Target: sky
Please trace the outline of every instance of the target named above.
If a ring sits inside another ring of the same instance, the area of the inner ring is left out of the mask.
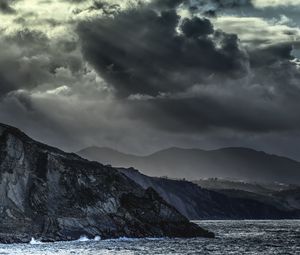
[[[130,153],[145,154],[168,147],[175,147],[211,149],[222,147],[243,146],[300,159],[300,0],[109,0],[0,0],[0,122],[16,126],[38,140],[68,151],[76,151],[88,146],[104,146]]]

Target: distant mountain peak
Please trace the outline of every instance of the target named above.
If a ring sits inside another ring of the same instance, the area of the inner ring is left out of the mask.
[[[83,153],[79,152],[79,154],[87,158],[116,166],[135,167],[145,174],[152,176],[168,176],[172,178],[184,178],[191,180],[214,177],[235,179],[255,182],[278,182],[296,184],[300,184],[300,163],[292,159],[276,155],[266,153],[266,152],[244,147],[228,147],[211,150],[205,150],[193,148],[187,148],[172,147],[155,152],[147,156],[139,156],[127,154],[113,150],[106,150],[106,153],[97,153],[96,149],[94,151],[87,149]]]

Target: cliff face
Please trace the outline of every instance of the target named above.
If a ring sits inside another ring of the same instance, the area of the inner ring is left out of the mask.
[[[33,237],[44,241],[69,240],[78,239],[82,234],[90,237],[99,236],[103,238],[114,238],[123,236],[132,237],[158,237],[162,236],[177,237],[194,237],[199,236],[210,237],[214,236],[196,225],[191,223],[174,208],[165,202],[152,188],[144,189],[112,167],[102,165],[96,162],[91,162],[73,154],[69,154],[46,145],[36,142],[17,129],[0,123],[0,242],[8,243],[15,242],[27,242]]]
[[[244,192],[237,190],[228,190],[227,192],[222,190],[216,191],[204,189],[193,183],[186,181],[166,179],[164,178],[151,177],[144,175],[132,168],[127,169],[121,168],[119,170],[133,180],[145,188],[153,187],[168,203],[173,205],[179,211],[188,218],[193,220],[208,219],[227,219],[231,220],[238,219],[300,219],[300,211],[295,208],[288,207],[282,202],[257,194]]]

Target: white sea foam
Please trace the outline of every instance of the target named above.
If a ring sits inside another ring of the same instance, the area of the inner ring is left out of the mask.
[[[91,239],[84,235],[83,235],[77,240],[75,240],[81,242],[96,241],[100,241],[101,239],[101,237],[99,236],[95,236],[95,237]]]
[[[38,245],[13,244],[14,245],[0,244],[0,254],[27,255],[69,255],[73,254],[88,255],[97,255],[101,254],[106,255],[114,254],[119,255],[147,254],[151,255],[162,254],[207,254],[208,250],[210,255],[229,254],[247,254],[251,255],[260,254],[271,254],[275,255],[284,254],[300,254],[299,236],[300,220],[283,220],[279,221],[201,221],[199,224],[217,234],[215,239],[195,238],[188,239],[184,238],[162,238],[162,241],[150,241],[161,239],[145,238],[138,239],[132,238],[125,238],[105,240],[96,242],[94,236],[89,238],[89,242],[68,241],[49,243],[44,242],[41,246],[39,240],[42,240],[37,237],[33,238],[31,243]]]
[[[37,240],[32,237],[30,242],[29,243],[33,245],[39,244],[43,244],[42,243],[41,241]]]
[[[101,239],[101,237],[99,236],[95,236],[94,239],[94,241],[100,241]]]
[[[77,241],[82,242],[90,241],[90,239],[86,236],[84,235],[80,237]]]
[[[107,239],[103,241],[113,241],[117,242],[120,241],[131,242],[144,240],[153,241],[164,240],[167,238],[149,238],[151,237],[145,238],[136,238],[122,237],[118,237],[120,238],[111,239]]]

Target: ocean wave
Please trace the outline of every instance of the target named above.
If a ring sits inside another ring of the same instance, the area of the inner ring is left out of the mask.
[[[44,243],[40,241],[35,239],[35,238],[32,237],[30,242],[29,243],[33,245],[39,244],[43,244]]]
[[[53,243],[69,242],[85,242],[100,241],[101,239],[101,237],[100,236],[96,236],[93,238],[88,238],[87,236],[83,235],[79,237],[79,239],[71,241],[57,241]],[[46,244],[50,242],[43,242],[39,240],[32,237],[30,242],[29,243],[29,244],[33,245]]]
[[[88,237],[84,235],[82,236],[77,240],[74,242],[78,241],[79,242],[83,242],[96,241],[100,241],[101,239],[101,237],[100,236],[96,236],[93,238],[88,238]]]
[[[167,238],[153,238],[149,237],[143,238],[136,238],[124,237],[120,237],[118,238],[110,239],[106,239],[102,241],[108,241],[112,242],[111,241],[115,242],[122,241],[131,242],[144,240],[153,241],[163,240]]]

